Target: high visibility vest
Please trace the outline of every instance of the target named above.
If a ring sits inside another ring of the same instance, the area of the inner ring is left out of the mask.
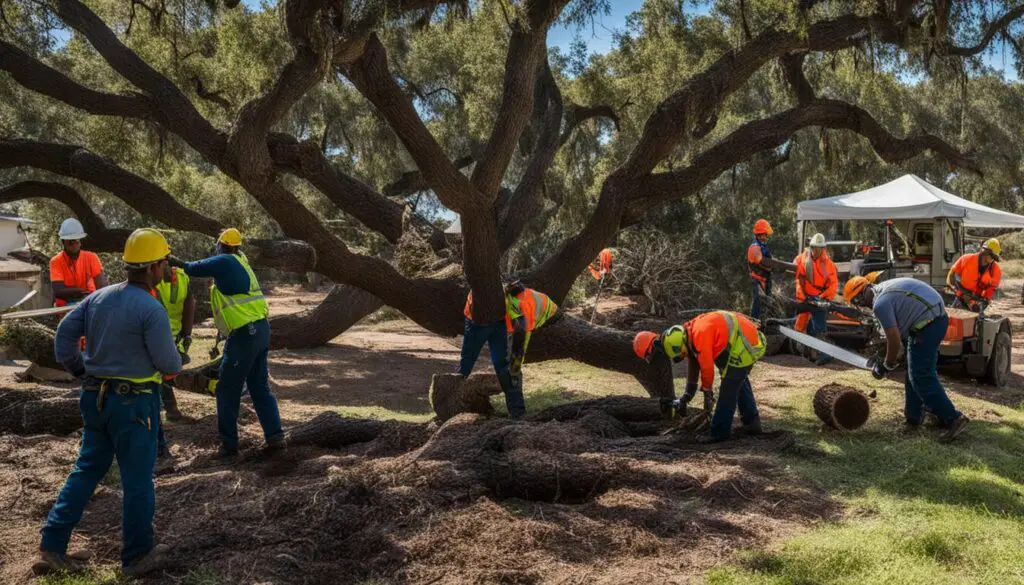
[[[762,265],[763,260],[772,258],[771,253],[766,244],[763,244],[755,238],[748,248],[747,253],[747,259],[751,277],[764,285],[771,276],[771,271]]]
[[[593,277],[598,280],[602,278],[607,273],[611,271],[613,263],[613,252],[611,248],[607,248],[602,250],[599,254],[598,262],[596,268],[593,263],[587,266]]]
[[[816,262],[812,257],[810,249],[806,249],[796,260],[796,276],[798,283],[796,295],[799,300],[803,300],[808,296],[822,296],[836,283],[832,282],[830,266],[831,260],[824,251]]]
[[[972,294],[990,300],[1001,281],[1001,269],[996,262],[991,263],[987,269],[983,270],[981,266],[981,253],[961,256],[951,269],[954,275],[959,277],[960,284]],[[957,296],[962,296],[962,292],[958,288],[955,292]]]
[[[527,288],[517,296],[506,295],[506,324],[507,330],[510,334],[514,330],[512,322],[519,318],[524,318],[526,332],[530,333],[540,327],[552,317],[558,310],[557,304],[546,295],[531,288]]]
[[[718,311],[726,320],[728,329],[729,347],[729,358],[727,368],[723,369],[723,374],[728,367],[747,367],[752,365],[764,356],[767,345],[765,336],[761,331],[757,331],[758,342],[753,345],[742,331],[741,325],[736,314],[728,311]]]
[[[171,281],[162,280],[155,288],[155,296],[165,308],[169,317],[172,335],[176,337],[182,328],[182,320],[184,304],[189,292],[190,279],[184,271],[176,268],[171,268]]]
[[[245,270],[250,280],[250,290],[245,293],[230,295],[225,295],[217,288],[215,284],[211,286],[210,302],[216,326],[221,335],[226,336],[232,332],[251,323],[266,319],[269,315],[269,308],[256,277],[244,255],[240,253],[230,255],[237,260]]]

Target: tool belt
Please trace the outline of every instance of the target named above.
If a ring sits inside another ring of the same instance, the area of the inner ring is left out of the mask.
[[[97,410],[102,411],[104,407],[107,393],[112,392],[120,396],[130,395],[131,394],[140,395],[153,394],[152,383],[138,383],[117,379],[108,379],[88,378],[83,385],[83,391],[92,392],[98,392],[97,401]]]
[[[913,336],[920,332],[930,325],[935,321],[948,315],[944,312],[942,315],[923,319],[913,324],[908,330],[908,335]]]

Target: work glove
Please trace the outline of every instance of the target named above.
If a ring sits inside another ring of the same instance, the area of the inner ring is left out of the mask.
[[[180,268],[184,268],[186,264],[185,262],[173,255],[170,255],[167,259],[168,263],[171,267]]]
[[[191,345],[192,341],[191,335],[183,334],[179,333],[175,341],[176,345],[180,348],[182,352],[187,354]]]
[[[875,379],[884,379],[887,374],[894,369],[895,366],[891,366],[881,359],[875,361],[872,367],[872,374]]]

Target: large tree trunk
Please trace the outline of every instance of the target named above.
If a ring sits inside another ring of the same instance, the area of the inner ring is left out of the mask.
[[[324,344],[345,331],[364,317],[379,309],[383,305],[379,299],[360,289],[345,285],[335,285],[325,299],[316,307],[296,314],[276,316],[271,319],[272,334],[271,339],[271,349],[292,349],[316,347]]]
[[[47,434],[66,435],[79,430],[83,424],[79,406],[78,391],[40,387],[30,391],[5,389],[0,388],[0,434],[7,433],[22,435]]]

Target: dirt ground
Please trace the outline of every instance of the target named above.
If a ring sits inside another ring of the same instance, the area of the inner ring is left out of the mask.
[[[577,420],[511,424],[457,417],[425,442],[407,438],[340,449],[301,447],[272,458],[258,451],[263,438],[253,409],[244,406],[241,424],[243,456],[228,464],[213,459],[217,444],[213,400],[179,392],[179,404],[192,420],[166,425],[174,462],[157,471],[157,538],[173,547],[173,565],[144,582],[167,584],[198,582],[198,575],[215,576],[216,583],[273,584],[356,583],[691,583],[735,550],[762,544],[842,515],[841,507],[824,493],[793,478],[773,455],[793,442],[783,431],[708,451],[685,439],[631,438],[592,425]],[[458,361],[458,344],[435,336],[407,320],[358,325],[322,349],[271,352],[271,378],[286,427],[294,427],[324,412],[426,423],[430,418],[427,390],[431,373],[454,371]],[[40,527],[77,455],[78,436],[0,436],[0,579],[1,583],[29,583]],[[564,401],[613,395],[645,396],[639,384],[629,377],[562,361],[528,365],[525,377],[531,411]],[[72,542],[72,547],[94,551],[96,567],[116,567],[120,542],[120,488],[113,470],[97,491]],[[507,494],[481,478],[494,471],[479,463],[486,441],[499,441],[500,463],[513,473],[528,469],[572,481],[567,465],[596,470],[592,490],[579,494]],[[822,383],[822,370],[794,356],[778,356],[761,362],[752,376],[764,420],[769,428],[793,389]],[[1014,282],[996,309],[1015,320],[1013,374],[1009,387],[994,398],[989,388],[961,379],[943,377],[951,392],[1016,405],[1024,400],[1024,307],[1020,307],[1020,282]],[[316,303],[323,295],[280,286],[271,295],[274,313],[299,311]],[[211,329],[197,329],[193,356],[203,354],[213,341]],[[15,381],[10,367],[0,370],[1,387],[33,388]],[[847,376],[843,365],[826,368]],[[488,368],[486,354],[476,367]]]

